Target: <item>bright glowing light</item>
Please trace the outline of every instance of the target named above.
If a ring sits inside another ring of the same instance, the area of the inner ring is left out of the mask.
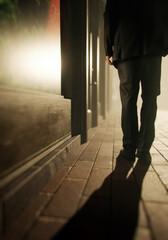
[[[22,81],[28,81],[30,85],[30,83],[35,83],[36,85],[40,84],[45,85],[44,87],[50,88],[54,87],[55,88],[60,88],[61,68],[60,45],[52,41],[40,43],[35,43],[31,42],[16,46],[8,55],[10,59],[7,61],[8,67],[10,74],[14,76]]]

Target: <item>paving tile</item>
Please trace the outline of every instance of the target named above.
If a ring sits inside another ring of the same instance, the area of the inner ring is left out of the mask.
[[[99,140],[93,140],[93,142],[92,140],[86,149],[85,152],[89,153],[96,152],[97,152],[100,147],[101,143],[101,141]]]
[[[101,147],[98,153],[98,156],[112,156],[113,152],[113,149],[111,148],[104,148],[106,147],[103,148]]]
[[[106,142],[104,138],[103,141],[101,145],[100,150],[103,149],[107,149],[105,148],[110,149],[112,150],[113,148],[113,140],[109,141],[111,142]]]
[[[85,168],[77,166],[75,167],[73,167],[71,171],[67,177],[68,178],[77,178],[86,179],[89,177],[91,170],[91,166],[89,170],[89,168]]]
[[[160,142],[159,138],[160,139],[158,136],[156,136],[153,142],[153,146],[155,144],[159,144]],[[155,129],[158,130],[158,129],[159,128]]]
[[[159,140],[161,142],[168,146],[168,138],[166,137],[160,137]]]
[[[157,173],[162,181],[164,183],[162,184],[168,185],[168,165],[166,166],[155,165],[154,168]]]
[[[100,148],[101,142],[99,141],[97,142],[91,142],[93,143],[89,146],[88,147],[85,151],[84,155],[85,154],[97,154]]]
[[[137,180],[139,188],[141,192],[142,199],[145,201],[151,201],[163,202],[161,203],[167,202],[168,204],[168,197],[167,192],[165,188],[159,179],[156,173],[151,171],[148,171],[144,177],[144,172],[143,174],[139,172],[135,176]]]
[[[104,151],[99,151],[98,156],[101,157],[112,157],[114,152],[113,149],[113,148],[109,150],[108,149],[107,147],[107,151],[103,150]]]
[[[26,239],[29,240],[51,240],[55,235],[56,234],[61,230],[67,221],[63,219],[64,220],[60,219],[45,217],[40,217],[39,221],[36,224],[28,235]]]
[[[94,137],[93,141],[101,141],[104,136],[104,134],[106,130],[107,126],[101,128],[101,126],[97,127],[97,130]]]
[[[114,139],[114,135],[113,134],[109,135],[111,134],[105,134],[103,138],[103,142],[107,144],[111,144],[112,144]],[[107,147],[109,145],[105,146]],[[109,131],[110,131],[110,130],[109,129]]]
[[[144,208],[143,203],[141,200],[139,203],[139,213],[137,226],[143,228],[148,228],[149,226],[149,225],[145,209]]]
[[[18,240],[22,239],[25,233],[26,233],[33,223],[39,216],[41,212],[49,200],[49,196],[40,194],[38,194],[31,202],[26,209],[22,213],[13,223],[9,228],[6,233],[5,236],[5,240]]]
[[[119,131],[115,131],[115,135],[114,133],[115,137],[115,140],[119,140],[122,144],[121,138],[122,140],[123,135],[120,129]]]
[[[161,151],[159,151],[163,156],[168,162],[168,151],[159,150]]]
[[[122,138],[119,137],[121,136],[115,135],[114,144],[115,145],[122,145]]]
[[[109,196],[110,192],[110,186],[111,176],[112,170],[110,169],[98,169],[94,168],[92,172],[85,190],[84,193],[84,195],[89,196],[97,190],[97,195],[102,196]]]
[[[152,163],[153,165],[157,164],[168,165],[168,163],[165,159],[161,154],[151,154],[152,159]]]
[[[86,152],[81,155],[79,159],[79,161],[92,161],[92,163],[95,159],[97,155],[97,152],[99,151],[94,151],[96,152],[90,153]]]
[[[155,148],[159,151],[168,151],[168,146],[167,146],[164,144],[160,142],[156,143],[153,144]]]
[[[70,167],[65,166],[61,168],[55,175],[43,189],[42,192],[54,193],[57,189],[62,181],[68,173],[70,169]]]
[[[77,161],[77,164],[76,162],[75,167],[81,167],[87,169],[88,169],[92,168],[93,164],[93,162],[87,161]]]
[[[138,227],[136,230],[135,237],[134,235],[134,240],[153,240],[151,232],[149,228],[142,227]]]
[[[65,180],[59,189],[54,196],[46,209],[44,210],[43,215],[46,216],[65,217],[70,217],[74,214],[76,210],[82,193],[85,186],[86,182],[85,180],[77,179],[79,180],[73,179],[71,180]]]
[[[94,168],[108,168],[112,169],[112,156],[101,156],[97,155],[99,156],[97,157],[94,165]]]
[[[150,153],[153,154],[158,154],[158,151],[152,146],[150,150]]]
[[[167,240],[168,238],[168,226],[167,228],[168,220],[168,204],[158,203],[145,203],[149,216],[152,228],[153,233],[156,240]]]

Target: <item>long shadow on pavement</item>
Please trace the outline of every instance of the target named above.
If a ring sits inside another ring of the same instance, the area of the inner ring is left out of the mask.
[[[137,224],[139,213],[138,213],[140,197],[141,197],[141,190],[144,177],[150,165],[143,165],[138,161],[135,167],[133,172],[132,169],[132,164],[121,159],[116,159],[116,165],[114,171],[110,175],[106,177],[101,187],[93,193],[83,207],[76,213],[59,233],[53,237],[53,240],[64,240],[69,239],[88,240],[93,239],[100,240],[98,239],[105,240],[109,239],[120,240],[133,240]],[[135,180],[135,173],[136,173],[138,184]]]

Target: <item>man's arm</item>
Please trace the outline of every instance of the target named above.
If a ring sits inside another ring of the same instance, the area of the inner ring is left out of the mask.
[[[107,0],[105,8],[104,17],[104,45],[105,49],[106,59],[108,63],[108,64],[112,65],[112,61],[109,59],[113,56],[113,52],[112,48],[114,45],[114,40],[117,24],[117,6],[116,1],[112,0]]]

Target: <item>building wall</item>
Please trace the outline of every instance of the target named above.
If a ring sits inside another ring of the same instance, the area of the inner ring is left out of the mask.
[[[162,65],[161,82],[161,94],[158,98],[158,109],[160,110],[164,110],[168,111],[168,91],[167,93],[168,89],[168,56],[162,58]]]
[[[71,100],[65,99],[61,94],[61,67],[60,44],[60,0],[44,0],[14,1],[0,1],[0,29],[1,33],[0,40],[0,50],[1,54],[0,63],[0,110],[1,114],[0,123],[0,153],[1,157],[0,166],[0,178],[5,176],[28,161],[40,152],[71,134]]]

